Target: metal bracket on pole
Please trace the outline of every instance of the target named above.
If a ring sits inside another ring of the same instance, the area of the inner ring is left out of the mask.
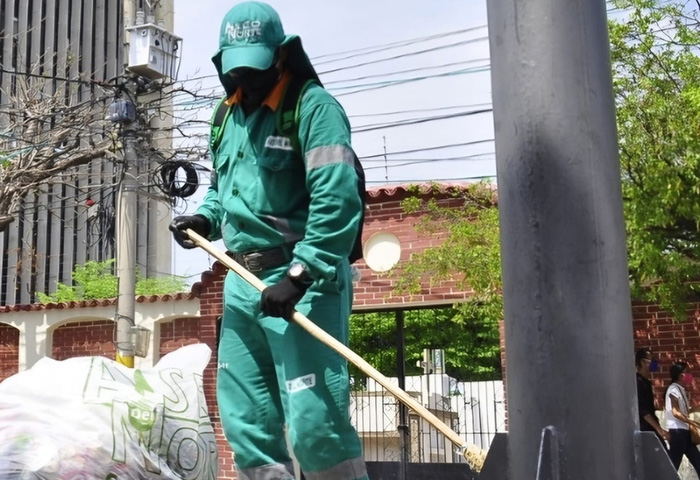
[[[678,480],[678,474],[671,461],[660,440],[654,432],[635,431],[634,436],[635,460],[635,474],[636,480]]]
[[[559,443],[556,429],[553,425],[543,428],[538,461],[536,480],[560,480],[559,450]]]
[[[508,457],[509,439],[507,433],[497,433],[494,437],[481,471],[479,475],[479,480],[509,480],[508,469]]]
[[[635,471],[634,480],[678,480],[678,474],[673,465],[659,438],[652,432],[634,431],[634,443]],[[542,434],[538,459],[537,474],[536,480],[560,480],[562,471],[559,457],[560,447],[560,441],[555,427],[550,426],[543,429]],[[500,433],[495,436],[479,476],[480,480],[510,480],[508,452],[509,440],[507,433]]]

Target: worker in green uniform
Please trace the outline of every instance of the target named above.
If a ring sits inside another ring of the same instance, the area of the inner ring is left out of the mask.
[[[232,271],[227,275],[224,288],[224,310],[218,357],[217,397],[224,431],[234,451],[241,480],[285,480],[294,478],[291,458],[285,443],[285,428],[302,471],[308,480],[351,480],[368,479],[359,438],[349,419],[349,380],[346,360],[289,320],[295,308],[339,341],[347,344],[352,296],[352,278],[348,259],[361,222],[362,208],[347,116],[337,101],[319,83],[308,86],[299,100],[296,132],[290,136],[280,135],[277,112],[293,78],[319,80],[297,36],[286,36],[277,12],[264,2],[241,2],[225,15],[220,32],[220,47],[213,59],[226,93],[226,116],[217,145],[212,149],[213,179],[203,202],[194,215],[175,217],[170,227],[177,242],[187,249],[195,246],[184,231],[191,229],[213,241],[222,238],[231,255],[269,285],[261,294]]]

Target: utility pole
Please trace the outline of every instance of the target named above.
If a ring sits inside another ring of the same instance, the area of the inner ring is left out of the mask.
[[[118,291],[117,310],[116,361],[128,367],[134,367],[133,328],[135,324],[135,281],[136,255],[136,229],[138,173],[137,162],[137,127],[131,124],[124,126],[122,139],[124,151],[125,176],[120,185],[117,213],[117,230],[118,234],[116,258],[118,282],[119,287]],[[129,34],[126,29],[135,23],[135,0],[124,0],[124,32],[125,38],[124,59],[129,58],[128,50]],[[133,83],[129,82],[126,88],[131,90]]]
[[[139,258],[149,264],[152,252],[158,257],[156,271],[165,265],[170,266],[170,243],[166,242],[167,248],[152,248],[152,243],[157,242],[159,232],[167,232],[167,221],[170,216],[168,207],[159,203],[162,199],[140,189],[139,177],[144,171],[153,167],[151,157],[139,150],[139,144],[142,139],[153,142],[153,137],[144,135],[147,128],[153,127],[157,129],[168,126],[172,120],[161,121],[157,114],[148,120],[149,112],[142,112],[138,110],[139,95],[152,94],[154,102],[176,75],[177,60],[181,39],[172,34],[173,22],[173,0],[162,0],[153,5],[142,0],[124,0],[123,8],[124,22],[124,66],[125,90],[129,99],[116,101],[110,106],[109,117],[113,122],[121,123],[125,174],[120,186],[117,216],[117,273],[119,284],[117,308],[116,360],[124,365],[134,367],[134,355],[144,356],[150,332],[135,325],[135,290],[136,268]],[[148,226],[146,211],[155,212],[159,219],[156,226]],[[155,137],[156,147],[166,147],[165,139]],[[143,200],[139,207],[139,195],[149,199]],[[161,101],[161,105],[172,106],[168,101]]]
[[[488,0],[488,8],[503,272],[509,433],[496,439],[479,478],[487,480],[622,479],[666,480],[678,477],[654,433],[639,432],[634,370],[633,334],[614,105],[605,0]]]

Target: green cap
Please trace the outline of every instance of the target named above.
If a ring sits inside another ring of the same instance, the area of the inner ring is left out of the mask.
[[[235,5],[225,16],[222,23],[219,44],[221,55],[221,62],[222,72],[226,73],[237,67],[246,67],[263,70],[271,66],[276,48],[285,43],[286,39],[281,21],[277,12],[269,4],[253,1],[248,1]]]

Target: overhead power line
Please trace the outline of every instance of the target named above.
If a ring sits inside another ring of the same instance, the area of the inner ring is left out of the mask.
[[[406,73],[410,73],[422,71],[434,70],[454,66],[485,62],[489,62],[489,58],[482,58],[478,59],[474,59],[431,66],[425,66],[404,70],[400,70],[357,77],[349,79],[346,79],[324,82],[324,86],[335,85],[351,82],[397,75]]]
[[[493,161],[495,153],[488,153],[486,154],[477,154],[458,157],[444,158],[420,159],[414,159],[403,163],[380,165],[364,167],[365,172],[366,171],[389,168],[389,169],[426,164],[430,164],[439,162],[454,161],[483,161],[488,160]]]
[[[471,146],[488,143],[492,143],[494,139],[486,139],[484,140],[479,140],[453,144],[446,144],[413,149],[393,152],[384,152],[376,154],[362,156],[358,158],[361,160],[383,157],[386,155],[399,155],[413,153],[446,149],[467,146]]]
[[[444,78],[448,77],[479,73],[490,71],[490,66],[487,65],[482,67],[459,70],[444,73],[406,79],[383,82],[372,84],[360,85],[352,87],[343,87],[342,89],[357,88],[359,89],[348,92],[335,94],[335,97],[347,96],[374,90],[382,89],[436,78]],[[331,87],[330,91],[339,90]]]
[[[363,56],[403,47],[419,43],[423,43],[437,39],[471,32],[487,28],[487,25],[481,25],[476,27],[441,33],[428,36],[393,42],[386,44],[360,48],[332,54],[323,55],[311,58],[316,66],[341,61],[360,56]],[[338,56],[340,55],[347,55],[341,58],[319,62],[315,62],[315,60]]]
[[[495,174],[494,175],[474,176],[457,177],[447,178],[433,178],[429,179],[430,181],[439,182],[461,181],[476,180],[484,180],[497,178]],[[385,180],[369,180],[365,182],[368,184],[409,184],[422,183],[428,181],[425,179],[401,179],[399,180],[391,180],[389,183]]]
[[[397,115],[430,112],[435,111],[454,110],[460,108],[476,108],[491,107],[491,103],[480,103],[482,104],[461,105],[457,105],[438,107],[426,108],[384,112],[378,112],[363,114],[359,114],[349,115],[348,118],[355,118],[376,117]]]
[[[420,124],[424,123],[458,118],[492,112],[491,108],[488,109],[476,110],[445,115],[425,117],[398,121],[394,122],[378,124],[372,124],[359,126],[352,129],[352,133],[363,133],[383,129],[394,128],[404,126]]]
[[[474,27],[440,33],[428,36],[420,37],[383,44],[375,45],[344,51],[320,55],[311,58],[315,66],[317,66],[344,60],[353,57],[346,57],[337,59],[330,61],[317,62],[315,61],[336,56],[358,53],[357,56],[366,55],[394,48],[398,48],[415,44],[426,42],[433,40],[475,31],[487,28],[487,24]],[[218,77],[218,74],[208,74],[178,81],[177,83],[186,83],[209,79]]]
[[[488,36],[484,36],[452,43],[429,48],[427,49],[404,53],[391,57],[372,60],[321,72],[319,72],[319,75],[327,75],[341,71],[384,62],[409,57],[416,56],[441,50],[470,44],[488,40]]]

